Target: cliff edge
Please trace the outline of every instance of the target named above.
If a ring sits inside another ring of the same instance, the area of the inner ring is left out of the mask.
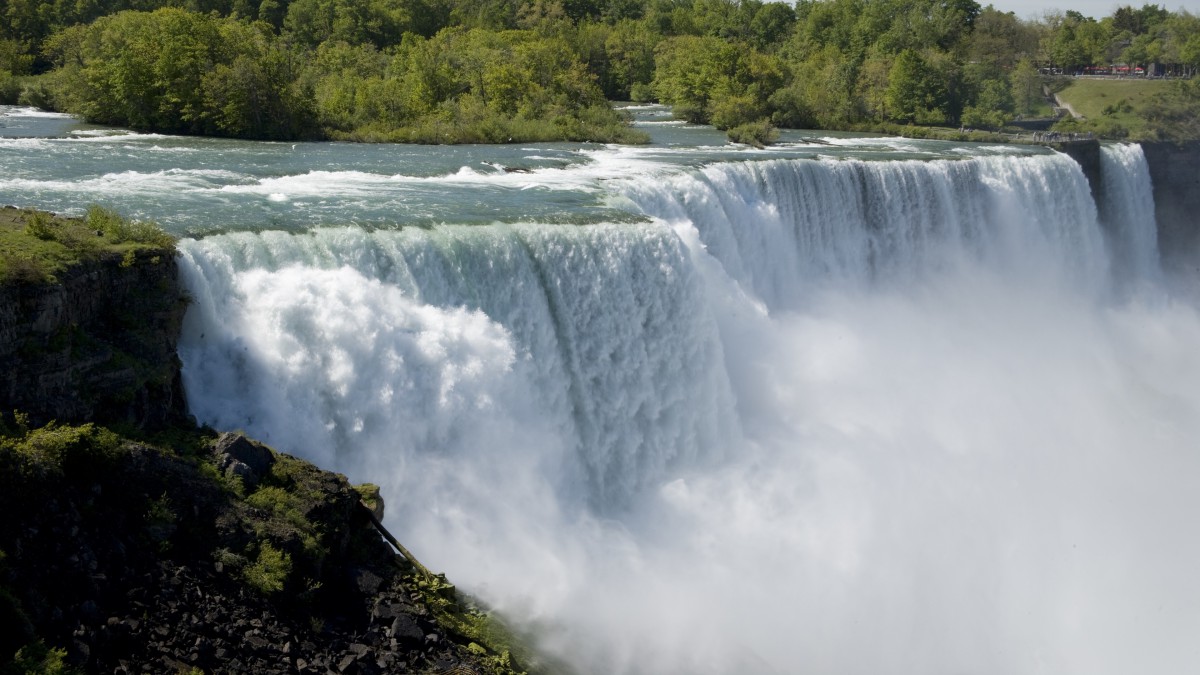
[[[507,673],[547,670],[499,621],[382,537],[382,501],[376,487],[351,485],[345,478],[236,434],[196,427],[185,413],[176,348],[187,300],[177,280],[173,248],[160,241],[130,242],[94,223],[8,208],[0,210],[0,364],[7,374],[0,392],[0,549],[0,675],[15,673]]]

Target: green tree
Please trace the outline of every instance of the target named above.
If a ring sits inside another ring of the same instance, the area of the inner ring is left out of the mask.
[[[88,26],[79,26],[56,34],[50,48],[61,66],[56,75],[56,100],[63,107],[93,122],[171,133],[206,134],[256,138],[291,138],[314,133],[311,94],[296,82],[299,69],[297,58],[276,40],[267,24],[252,24],[174,9],[161,9],[150,13],[129,11],[107,16]]]
[[[313,94],[297,79],[301,68],[298,57],[282,45],[274,41],[262,30],[244,24],[228,23],[221,27],[227,44],[236,44],[241,52],[228,63],[216,64],[211,71],[203,76],[202,85],[206,115],[220,135],[260,139],[286,139],[317,136]]]
[[[605,41],[605,51],[609,66],[603,84],[605,95],[614,100],[648,100],[654,93],[650,86],[655,72],[655,46],[660,38],[651,32],[645,23],[628,20],[624,20],[614,24]]]
[[[945,117],[944,111],[948,95],[945,82],[940,79],[936,71],[921,54],[913,50],[905,50],[897,56],[889,74],[889,84],[886,96],[886,102],[892,118],[907,122],[928,122],[943,121]]]
[[[656,65],[653,87],[659,101],[673,105],[677,116],[694,123],[707,123],[709,119],[708,104],[714,92],[733,77],[737,62],[737,51],[734,46],[716,37],[681,36],[667,39],[659,43],[655,53]]]
[[[1034,114],[1040,106],[1043,99],[1042,84],[1042,78],[1030,60],[1024,59],[1018,63],[1009,76],[1014,112],[1023,115]]]

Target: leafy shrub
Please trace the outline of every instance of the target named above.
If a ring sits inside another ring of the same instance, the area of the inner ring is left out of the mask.
[[[65,426],[52,422],[43,428],[32,430],[22,438],[0,440],[0,448],[12,451],[23,460],[27,469],[43,475],[59,475],[90,480],[99,472],[109,468],[125,455],[121,439],[112,431],[89,424],[78,426]]]
[[[12,663],[0,669],[0,675],[65,675],[76,672],[65,664],[66,653],[65,649],[49,648],[39,640],[21,648],[14,657]]]
[[[84,221],[89,228],[101,233],[115,243],[132,242],[167,247],[174,246],[174,239],[163,231],[157,224],[149,221],[130,221],[114,210],[95,205],[89,205]]]
[[[20,85],[19,80],[6,70],[0,70],[0,105],[12,105],[18,102],[20,91]]]
[[[779,132],[767,119],[743,124],[728,130],[727,135],[730,141],[749,145],[760,148],[773,143],[778,139]]]
[[[304,514],[306,504],[295,486],[288,489],[275,486],[263,486],[246,498],[247,504],[266,513],[267,519],[254,522],[256,533],[260,536],[269,536],[283,541],[295,536],[306,555],[318,560],[324,557],[325,553],[318,540],[320,533],[315,525]]]
[[[166,552],[170,547],[170,539],[177,529],[177,517],[172,508],[171,500],[165,492],[158,499],[152,500],[148,503],[144,519],[146,531],[150,538],[157,546],[160,552]]]
[[[755,98],[749,95],[731,95],[722,97],[714,97],[709,106],[710,120],[712,125],[718,129],[725,130],[750,124],[766,115],[765,107],[759,105]]]
[[[970,106],[964,110],[961,119],[962,125],[969,128],[981,128],[999,130],[1009,121],[1009,117],[1003,110],[989,109],[984,107]]]
[[[45,109],[54,109],[52,95],[43,78],[22,78],[21,87],[17,102],[22,105]]]
[[[1119,101],[1104,108],[1102,114],[1106,116],[1112,116],[1124,113],[1132,113],[1134,109],[1128,99],[1124,98]]]
[[[26,220],[25,233],[29,235],[45,241],[51,241],[56,238],[56,234],[52,226],[53,220],[52,216],[46,212],[38,211],[30,214]]]
[[[247,583],[266,596],[282,591],[292,571],[292,561],[290,556],[265,542],[260,545],[256,561],[244,570],[244,577]]]

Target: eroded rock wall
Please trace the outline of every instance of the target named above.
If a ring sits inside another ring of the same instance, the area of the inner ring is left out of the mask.
[[[1194,270],[1200,266],[1200,141],[1181,144],[1160,142],[1141,144],[1147,160],[1153,186],[1160,252],[1166,268],[1177,271],[1186,268]]]
[[[178,279],[173,250],[142,251],[124,258],[117,256],[86,262],[60,274],[57,283],[14,283],[0,286],[0,373],[4,373],[0,391],[0,412],[7,414],[19,409],[38,425],[53,420],[72,422],[130,423],[153,428],[186,414],[176,349],[187,301]]]

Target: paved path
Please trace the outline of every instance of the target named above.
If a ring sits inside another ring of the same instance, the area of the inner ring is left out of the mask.
[[[1083,119],[1084,116],[1076,112],[1070,104],[1061,99],[1057,92],[1054,96],[1056,106],[1066,109],[1075,119]]]

